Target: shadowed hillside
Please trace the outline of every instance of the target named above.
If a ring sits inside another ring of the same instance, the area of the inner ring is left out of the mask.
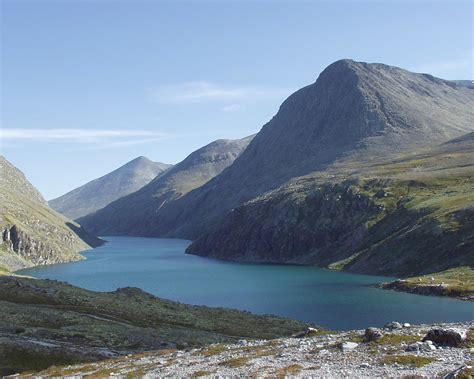
[[[101,210],[87,217],[82,218],[78,221],[90,230],[102,235],[126,235],[149,236],[157,235],[164,227],[159,221],[161,212],[166,210],[167,205],[178,199],[192,190],[201,186],[227,168],[245,149],[254,136],[250,136],[239,140],[217,140],[192,153],[182,161],[158,177],[138,191],[118,200]]]

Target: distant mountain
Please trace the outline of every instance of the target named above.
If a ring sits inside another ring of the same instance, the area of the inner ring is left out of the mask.
[[[73,219],[77,219],[102,208],[114,201],[120,198],[136,191],[146,185],[158,175],[167,169],[172,166],[170,165],[152,161],[145,157],[141,156],[131,161],[117,169],[105,175],[71,191],[64,195],[49,201],[49,205],[54,209],[66,216]]]
[[[143,236],[159,234],[163,226],[159,221],[161,212],[166,209],[168,205],[196,188],[200,187],[228,167],[245,149],[254,136],[250,136],[239,140],[217,140],[195,151],[181,162],[157,177],[141,189],[129,195],[116,200],[104,208],[79,220],[87,229],[101,235],[138,235]]]
[[[5,269],[11,270],[38,265],[65,262],[82,259],[79,252],[100,244],[101,240],[86,234],[79,225],[59,214],[50,208],[39,192],[28,181],[22,172],[15,167],[2,156],[0,156],[0,230],[1,234],[0,243],[0,272]]]
[[[242,154],[229,168],[206,184],[176,201],[161,213],[160,222],[163,226],[158,235],[195,239],[219,226],[225,215],[237,206],[268,191],[277,189],[293,178],[324,171],[337,161],[354,160],[360,163],[379,161],[390,155],[417,150],[435,145],[472,131],[474,127],[474,91],[449,81],[439,79],[427,74],[418,74],[387,65],[362,63],[349,60],[341,60],[330,65],[322,72],[316,82],[295,92],[281,106],[278,112],[260,131]]]
[[[474,80],[455,80],[453,81],[457,86],[469,88],[470,89],[474,89]]]

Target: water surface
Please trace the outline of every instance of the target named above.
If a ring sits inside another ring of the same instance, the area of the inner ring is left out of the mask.
[[[109,242],[102,246],[84,253],[88,259],[84,261],[25,269],[18,272],[36,277],[61,280],[88,289],[100,291],[110,291],[120,287],[135,286],[161,297],[192,304],[238,308],[262,314],[269,313],[315,323],[336,330],[380,326],[391,320],[414,323],[467,321],[474,318],[474,303],[446,298],[422,296],[377,289],[370,286],[391,278],[335,272],[314,267],[242,264],[221,261],[184,254],[189,241],[174,239],[119,237],[105,237]]]

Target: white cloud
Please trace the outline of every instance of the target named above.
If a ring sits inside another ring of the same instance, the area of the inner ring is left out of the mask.
[[[474,58],[473,60],[474,51],[468,50],[451,59],[429,62],[423,63],[413,68],[413,71],[431,74],[442,78],[451,79],[471,79],[474,72]]]
[[[152,101],[162,103],[178,104],[217,101],[226,101],[240,99],[258,99],[279,97],[286,93],[286,91],[275,89],[251,87],[236,87],[226,86],[206,81],[196,81],[164,86],[159,87],[150,91]]]
[[[89,144],[91,149],[100,149],[120,147],[147,143],[157,141],[169,137],[169,134],[146,130],[130,130],[118,129],[114,130],[100,129],[65,129],[60,128],[42,129],[10,128],[0,128],[0,139],[2,143],[6,141],[24,141],[47,142],[70,142],[80,144]]]
[[[227,105],[219,109],[223,112],[235,112],[241,110],[243,107],[241,105],[237,104],[229,104],[231,105]]]
[[[106,138],[136,137],[151,136],[165,136],[165,134],[163,133],[145,130],[127,130],[119,129],[115,130],[79,129],[68,129],[64,128],[40,129],[14,128],[0,128],[0,138],[4,139],[43,140],[73,140],[78,142]]]

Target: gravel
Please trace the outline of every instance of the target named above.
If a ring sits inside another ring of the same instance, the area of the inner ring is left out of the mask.
[[[474,362],[474,350],[467,346],[461,347],[437,346],[433,343],[422,342],[423,337],[434,328],[455,328],[459,330],[474,329],[474,321],[469,323],[426,325],[412,326],[394,330],[389,333],[391,343],[386,343],[382,340],[369,343],[364,342],[364,330],[341,332],[322,332],[318,335],[296,338],[285,338],[273,340],[243,340],[238,343],[225,345],[221,344],[185,351],[158,351],[102,362],[63,368],[62,374],[67,373],[70,378],[81,378],[85,375],[107,374],[112,378],[122,378],[128,375],[148,378],[165,377],[190,377],[195,376],[220,377],[253,376],[257,377],[282,376],[339,378],[344,377],[368,377],[401,378],[412,375],[427,377],[454,377],[463,370],[469,370]],[[418,342],[424,346],[433,346],[433,348],[406,350]],[[46,371],[38,375],[52,375]],[[55,374],[62,373],[56,369]]]

